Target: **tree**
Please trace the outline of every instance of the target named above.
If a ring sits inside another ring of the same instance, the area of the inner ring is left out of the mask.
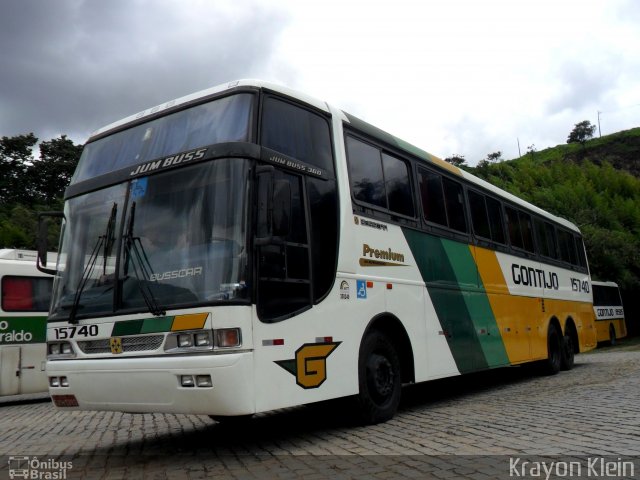
[[[23,135],[19,135],[12,137],[3,136],[0,140],[0,203],[4,205],[23,202],[27,201],[28,182],[25,178],[29,163],[32,159],[32,151],[34,146],[38,140],[33,133]]]
[[[584,145],[586,141],[592,138],[596,130],[596,126],[591,124],[591,121],[585,120],[574,125],[574,129],[570,133],[567,139],[567,143],[579,143]]]
[[[82,146],[75,144],[63,134],[61,137],[47,141],[43,141],[40,145],[40,160],[34,160],[28,170],[27,174],[32,188],[31,197],[32,202],[48,204],[54,202],[64,191],[69,184],[82,152]]]
[[[62,197],[80,157],[82,146],[76,145],[64,135],[59,138],[40,143],[40,157],[36,160],[33,156],[33,149],[38,140],[33,133],[11,137],[1,137],[0,142],[0,248],[8,247],[34,249],[37,233],[37,211],[58,210],[62,209]]]
[[[486,160],[490,163],[498,163],[502,161],[502,152],[500,151],[495,151],[497,152],[490,153],[487,155]]]
[[[466,161],[464,157],[464,155],[455,154],[451,156],[444,159],[444,161],[451,164],[452,165],[459,167],[466,165]]]

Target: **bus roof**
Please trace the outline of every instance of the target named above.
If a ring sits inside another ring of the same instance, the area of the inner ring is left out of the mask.
[[[619,288],[618,284],[612,281],[598,281],[592,280],[592,285],[597,286],[603,286]]]
[[[0,249],[0,260],[10,260],[35,262],[37,257],[37,252],[33,251],[17,249]]]
[[[190,104],[200,103],[206,98],[215,96],[226,91],[244,87],[246,88],[265,89],[296,99],[324,112],[340,114],[343,119],[354,127],[372,136],[430,164],[435,165],[452,173],[483,189],[539,215],[557,223],[575,232],[579,232],[578,227],[568,220],[554,215],[487,182],[472,174],[452,165],[437,157],[339,109],[333,108],[326,103],[305,94],[274,83],[253,79],[243,79],[222,84],[169,101],[112,123],[93,132],[90,137],[89,142],[96,137],[101,137],[114,130],[119,130],[128,124],[139,123],[148,117],[151,118],[166,112],[176,111]]]

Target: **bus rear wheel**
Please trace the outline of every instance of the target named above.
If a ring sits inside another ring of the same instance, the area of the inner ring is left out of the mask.
[[[563,338],[562,345],[561,370],[570,370],[573,368],[575,360],[575,350],[574,343],[572,335],[566,333]]]
[[[375,424],[386,421],[392,418],[398,407],[401,395],[401,374],[399,357],[392,343],[380,332],[375,331],[366,335],[361,347],[358,367],[359,375],[359,386],[358,403],[360,419],[366,424]]]
[[[558,329],[555,325],[551,324],[549,326],[547,338],[548,353],[548,357],[546,361],[544,361],[544,372],[549,375],[555,375],[560,371],[562,362],[562,338]]]

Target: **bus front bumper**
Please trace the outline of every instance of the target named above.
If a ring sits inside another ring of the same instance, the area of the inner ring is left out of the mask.
[[[55,405],[60,408],[75,410],[100,410],[139,413],[157,412],[163,413],[200,414],[226,416],[254,414],[255,410],[252,352],[242,352],[217,355],[161,356],[138,358],[63,360],[47,362],[47,374],[50,384],[49,390]]]

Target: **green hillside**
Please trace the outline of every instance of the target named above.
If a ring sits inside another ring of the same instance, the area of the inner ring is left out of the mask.
[[[640,127],[587,141],[584,145],[577,143],[562,145],[537,152],[531,152],[520,158],[495,164],[484,162],[480,167],[467,169],[476,175],[542,208],[577,224],[583,233],[593,279],[615,281],[622,287],[629,311],[639,311],[637,297],[640,290]]]

